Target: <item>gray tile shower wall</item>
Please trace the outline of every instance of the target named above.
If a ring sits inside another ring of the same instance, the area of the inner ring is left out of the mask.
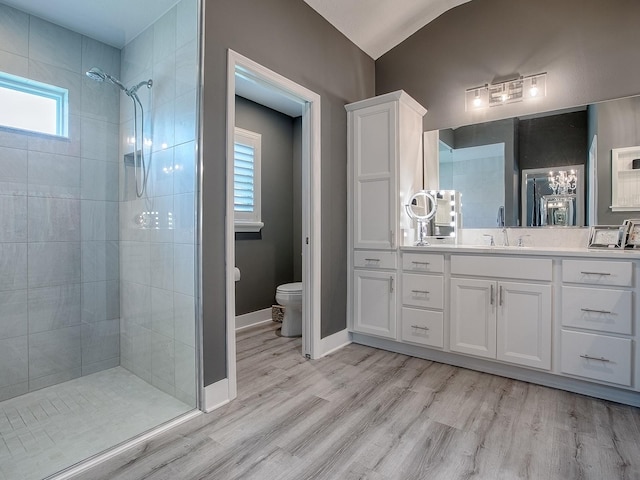
[[[149,173],[146,193],[140,199],[136,196],[133,166],[119,162],[120,176],[120,223],[121,365],[160,389],[195,407],[196,372],[195,355],[195,220],[196,216],[195,187],[197,72],[197,0],[183,0],[122,49],[121,77],[127,86],[152,78],[152,89],[141,88],[138,92],[145,111],[144,151]],[[131,139],[134,134],[134,112],[131,100],[123,95],[120,100],[120,159],[134,150]]]
[[[19,132],[0,128],[0,400],[120,364],[119,220],[118,195],[119,90],[89,80],[84,74],[90,67],[99,66],[115,75],[120,75],[120,51],[114,48],[15,9],[0,4],[0,71],[69,89],[69,138],[65,139]]]

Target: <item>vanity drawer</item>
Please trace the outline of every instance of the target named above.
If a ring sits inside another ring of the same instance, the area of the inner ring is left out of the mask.
[[[489,277],[521,279],[529,280],[552,281],[552,260],[547,258],[521,258],[514,256],[496,256],[474,255],[451,255],[451,275],[465,275]]]
[[[632,262],[624,261],[617,262],[609,261],[563,260],[562,269],[562,276],[563,282],[599,285],[626,286],[632,286],[632,278],[633,266]]]
[[[415,309],[402,307],[402,340],[405,341],[430,346],[442,348],[444,344],[443,341],[443,313],[439,312]]]
[[[565,326],[623,334],[632,334],[632,295],[631,291],[562,286],[562,324]]]
[[[434,273],[444,273],[444,256],[436,254],[410,253],[404,252],[402,256],[402,267],[404,271]]]
[[[572,332],[563,330],[561,334],[561,369],[563,373],[626,386],[631,386],[631,340],[627,339],[579,332]]]
[[[402,278],[402,301],[403,305],[442,309],[444,304],[444,285],[442,276],[435,276],[403,273]]]
[[[358,250],[354,252],[354,268],[396,269],[397,264],[397,257],[396,252],[390,251],[376,251]]]

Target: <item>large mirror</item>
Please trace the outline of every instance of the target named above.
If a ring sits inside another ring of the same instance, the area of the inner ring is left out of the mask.
[[[548,112],[425,133],[425,169],[438,179],[427,182],[429,188],[459,190],[465,215],[463,227],[468,228],[489,228],[501,226],[581,226],[593,224],[619,224],[621,220],[611,213],[611,149],[640,145],[640,97],[629,97],[557,111]],[[554,197],[549,182],[550,172],[568,172],[575,170],[578,187],[571,197]],[[534,186],[538,197],[534,206],[526,202],[533,199]],[[426,139],[430,134],[436,134],[437,141]]]

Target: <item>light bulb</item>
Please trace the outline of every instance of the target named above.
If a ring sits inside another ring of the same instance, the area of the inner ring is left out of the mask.
[[[530,96],[533,97],[537,96],[539,91],[537,85],[537,79],[533,77],[531,87],[529,91]]]
[[[509,96],[507,92],[506,85],[503,84],[502,87],[502,92],[501,97],[500,97],[502,102],[506,102],[508,100]]]
[[[479,95],[479,90],[476,90],[475,92],[475,96],[473,102],[474,107],[478,107],[482,106],[482,100]]]

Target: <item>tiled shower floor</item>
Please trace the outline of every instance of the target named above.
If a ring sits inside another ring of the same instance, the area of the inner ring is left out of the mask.
[[[191,410],[190,406],[157,389],[121,367],[111,369],[32,392],[0,403],[0,480],[38,480]]]

